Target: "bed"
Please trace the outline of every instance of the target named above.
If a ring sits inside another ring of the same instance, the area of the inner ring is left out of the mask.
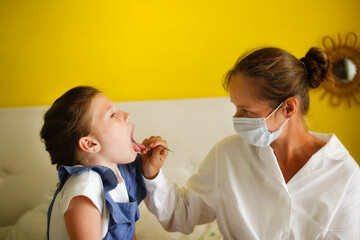
[[[40,140],[39,133],[42,123],[42,116],[49,106],[41,106],[37,107],[11,108],[0,108],[0,157],[0,205],[1,209],[0,220],[0,239],[45,239],[46,229],[46,216],[49,203],[56,188],[57,181],[57,170],[50,163],[49,156]],[[164,174],[181,186],[185,186],[187,179],[198,170],[199,165],[213,145],[223,137],[234,134],[231,118],[234,112],[234,108],[227,97],[213,98],[125,102],[115,102],[119,108],[131,114],[131,120],[135,125],[134,138],[140,142],[145,138],[156,134],[167,140],[169,146],[174,152],[170,153],[163,167]],[[136,224],[136,235],[138,240],[147,239],[222,239],[216,221],[196,227],[193,233],[187,235],[179,233],[170,233],[165,231],[143,203],[140,206],[140,219]]]

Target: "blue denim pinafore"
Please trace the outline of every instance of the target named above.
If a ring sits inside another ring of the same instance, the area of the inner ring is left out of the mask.
[[[79,174],[85,171],[93,170],[99,174],[103,183],[106,206],[109,211],[110,218],[108,232],[104,239],[109,240],[118,239],[128,240],[132,240],[135,232],[135,223],[139,218],[139,213],[138,206],[145,197],[146,195],[146,190],[143,182],[141,168],[141,159],[139,154],[134,162],[127,164],[119,164],[118,167],[123,178],[128,192],[130,203],[119,203],[113,201],[109,193],[113,189],[117,186],[117,178],[112,170],[103,166],[82,166],[76,167],[64,166],[60,166],[58,170],[59,180],[60,182],[53,199],[49,207],[47,225],[47,239],[49,239],[49,231],[51,211],[56,197],[64,185],[69,176]]]

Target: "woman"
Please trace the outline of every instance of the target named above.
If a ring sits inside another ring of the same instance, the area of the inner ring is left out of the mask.
[[[328,79],[329,62],[326,53],[318,48],[311,48],[303,59],[299,60],[287,52],[276,48],[262,48],[240,58],[226,76],[224,86],[229,92],[231,102],[237,107],[233,120],[235,130],[238,134],[224,139],[214,146],[202,164],[198,173],[191,177],[186,188],[179,188],[164,177],[159,168],[153,168],[152,174],[144,174],[147,191],[146,203],[148,207],[157,217],[166,230],[191,233],[196,225],[206,223],[217,219],[219,228],[225,239],[360,239],[360,168],[334,134],[320,134],[307,131],[304,120],[309,108],[309,88],[317,88],[321,82]],[[157,162],[143,162],[143,170],[146,166],[161,165]]]

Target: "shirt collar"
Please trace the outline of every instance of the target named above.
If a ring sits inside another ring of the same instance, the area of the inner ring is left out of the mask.
[[[311,157],[308,161],[299,171],[289,182],[289,183],[297,179],[310,174],[320,169],[329,161],[343,161],[349,158],[349,153],[334,134],[325,134],[309,132],[314,136],[326,142],[326,144],[314,154]],[[275,164],[280,172],[281,173],[281,171],[277,163],[276,157],[274,153],[272,148],[270,147],[258,147],[259,155],[262,160],[267,164],[271,165]]]
[[[325,157],[326,160],[331,160],[342,161],[348,159],[349,155],[349,153],[343,145],[339,140],[334,134],[320,134],[322,133],[309,132],[313,135],[321,140],[326,142],[326,144],[317,152],[312,156],[315,157],[315,155],[320,154]]]

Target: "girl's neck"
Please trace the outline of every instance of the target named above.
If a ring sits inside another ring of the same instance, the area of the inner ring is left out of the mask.
[[[115,175],[117,179],[118,184],[119,183],[121,179],[121,176],[118,168],[118,164],[116,163],[105,163],[105,165],[103,161],[102,163],[96,165],[99,165],[107,167],[112,170]]]
[[[82,161],[82,165],[90,166],[97,165],[106,167],[112,170],[117,178],[118,183],[119,183],[121,178],[118,167],[118,164],[114,162],[110,162],[105,159],[100,158],[102,157],[96,156],[91,156],[91,158],[86,158]]]

